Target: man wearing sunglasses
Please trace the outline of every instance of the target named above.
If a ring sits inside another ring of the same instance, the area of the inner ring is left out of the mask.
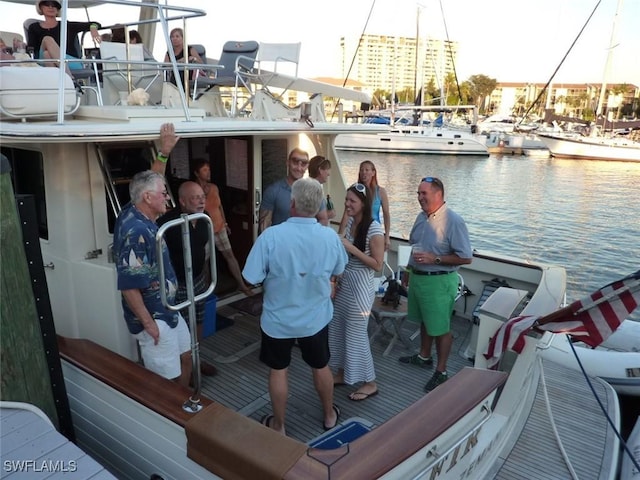
[[[264,193],[260,207],[259,221],[260,232],[262,232],[272,225],[277,225],[285,221],[290,217],[291,199],[291,185],[297,180],[303,177],[309,164],[309,157],[307,152],[299,148],[294,148],[289,154],[287,162],[287,176],[267,187]]]
[[[458,286],[458,279],[456,272],[461,264],[471,264],[473,255],[467,228],[463,219],[448,207],[444,199],[445,191],[442,181],[435,177],[424,177],[419,184],[418,193],[418,201],[422,210],[418,215],[410,233],[410,243],[414,246],[408,267],[410,273],[407,281],[408,291],[408,319],[420,323],[421,345],[419,353],[398,359],[402,363],[425,367],[432,367],[431,348],[435,338],[437,363],[435,372],[424,388],[427,393],[447,380],[447,361],[451,350],[452,338],[450,331],[450,319],[453,309]]]

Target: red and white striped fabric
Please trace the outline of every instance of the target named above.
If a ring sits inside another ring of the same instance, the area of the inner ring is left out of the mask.
[[[520,354],[524,346],[524,337],[533,326],[541,330],[572,335],[577,339],[592,347],[596,347],[607,339],[620,325],[625,318],[640,305],[640,270],[633,274],[603,287],[584,299],[579,300],[564,308],[544,317],[522,316],[511,319],[499,328],[495,335],[491,339],[484,355],[487,360],[489,368],[495,368],[503,352],[508,348]]]

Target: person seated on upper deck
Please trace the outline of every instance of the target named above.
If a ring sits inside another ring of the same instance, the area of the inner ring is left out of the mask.
[[[36,0],[36,10],[39,14],[44,16],[44,21],[35,22],[28,27],[28,47],[32,48],[36,59],[60,59],[60,46],[61,26],[57,18],[61,9],[61,4],[56,0]],[[67,45],[65,59],[80,59],[81,53],[76,50],[76,41],[78,33],[89,31],[95,43],[101,43],[101,39],[98,29],[102,27],[96,22],[83,22],[67,21]],[[71,70],[83,68],[82,62],[70,62],[65,65],[66,73],[73,77]],[[43,66],[58,66],[54,63],[45,62]]]
[[[170,38],[172,45],[173,52],[178,63],[196,63],[203,64],[204,62],[194,47],[189,47],[187,59],[185,61],[184,48],[184,34],[182,28],[173,28],[170,33]],[[172,62],[168,51],[165,55],[164,62],[167,63]],[[191,70],[188,78],[193,79],[195,70]],[[184,74],[182,70],[180,72],[181,82],[184,83]],[[175,84],[175,79],[172,74],[169,80],[170,81]]]
[[[137,30],[129,30],[128,35],[130,44],[142,44],[143,48],[143,59],[146,61],[156,61],[151,53],[143,43],[141,36]],[[125,43],[125,27],[118,24],[112,28],[111,41],[115,43]]]

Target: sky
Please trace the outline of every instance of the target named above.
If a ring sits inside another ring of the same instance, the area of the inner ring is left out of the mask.
[[[339,41],[341,36],[366,34],[414,37],[418,29],[422,38],[446,38],[445,23],[450,40],[459,42],[459,51],[456,63],[458,78],[464,80],[475,74],[483,74],[502,82],[547,82],[597,4],[598,8],[556,76],[554,82],[581,83],[602,83],[608,48],[611,42],[613,24],[618,0],[422,0],[324,0],[315,2],[295,0],[245,0],[241,2],[206,0],[173,0],[171,4],[186,5],[207,10],[207,16],[188,22],[188,42],[204,44],[209,57],[216,58],[227,40],[255,40],[265,42],[302,42],[299,75],[307,77],[326,76],[340,78]],[[640,84],[640,0],[625,0],[617,19],[616,42],[609,77],[609,83]],[[0,0],[0,30],[21,32],[23,19],[37,16],[34,5],[17,5]],[[101,6],[88,9],[91,19],[106,25],[137,18],[137,13],[120,6]],[[73,9],[69,18],[73,20],[86,20],[85,10]],[[157,45],[153,54],[161,61],[166,49]],[[373,3],[373,12],[365,27]],[[169,27],[182,26],[177,22]]]

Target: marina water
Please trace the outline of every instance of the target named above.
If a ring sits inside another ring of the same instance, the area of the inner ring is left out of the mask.
[[[567,271],[567,301],[576,300],[609,283],[640,269],[640,163],[567,160],[521,156],[468,157],[340,152],[339,156],[346,183],[356,181],[359,163],[370,159],[376,166],[379,183],[386,188],[389,198],[391,217],[391,230],[394,235],[407,238],[419,209],[416,192],[420,179],[426,176],[436,176],[444,181],[447,204],[465,219],[470,233],[472,247],[480,251],[490,251],[525,259],[564,266]],[[638,309],[630,318],[640,321]]]

